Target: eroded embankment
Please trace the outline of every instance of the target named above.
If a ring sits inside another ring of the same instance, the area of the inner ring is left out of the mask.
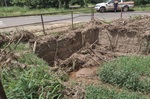
[[[109,25],[105,25],[101,32],[100,33],[100,43],[106,47],[114,52],[130,53],[134,54],[133,53],[139,54],[143,53],[145,54],[149,54],[149,49],[150,49],[149,45],[150,37],[150,16],[146,16],[142,17],[139,16],[134,18],[128,19],[119,19],[114,21],[110,24]]]
[[[68,30],[60,35],[56,35],[57,33],[52,33],[55,34],[55,35],[37,36],[36,36],[31,33],[25,31],[21,31],[21,32],[17,34],[15,33],[8,36],[9,35],[0,35],[0,45],[4,44],[6,42],[10,42],[8,43],[14,42],[18,43],[23,42],[29,42],[31,47],[36,54],[41,58],[42,58],[47,62],[48,62],[50,66],[56,65],[59,66],[63,66],[65,65],[70,67],[80,69],[78,68],[95,66],[101,64],[104,60],[104,62],[109,60],[120,55],[126,55],[127,53],[134,54],[149,54],[150,50],[150,20],[150,16],[143,16],[145,17],[138,16],[140,17],[136,17],[128,19],[120,19],[113,21],[110,23],[104,22],[100,20],[94,20],[85,24],[86,25],[82,27],[75,30]],[[96,45],[95,42],[99,42]],[[72,71],[74,69],[72,69],[68,71]]]
[[[73,31],[68,31],[68,32],[63,34],[63,35],[54,36],[50,35],[51,36],[45,36],[38,38],[34,41],[32,42],[36,42],[36,47],[35,52],[38,56],[42,58],[46,61],[52,66],[54,63],[58,65],[58,60],[66,60],[64,59],[68,58],[74,53],[78,51],[88,43],[89,44],[91,44],[98,40],[99,35],[99,31],[98,27],[90,27],[86,28],[80,29]]]

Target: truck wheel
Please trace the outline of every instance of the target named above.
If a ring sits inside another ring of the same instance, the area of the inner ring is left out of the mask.
[[[129,8],[130,7],[126,6],[124,7],[123,8],[123,12],[127,12],[129,9]]]
[[[107,10],[106,9],[105,7],[101,7],[99,11],[102,13],[103,13]]]

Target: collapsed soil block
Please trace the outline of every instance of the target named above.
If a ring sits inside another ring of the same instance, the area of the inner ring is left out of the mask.
[[[55,63],[53,62],[58,60],[57,59],[65,60],[65,59],[70,57],[71,55],[79,50],[87,43],[91,44],[95,42],[96,41],[98,41],[99,34],[99,30],[96,26],[95,28],[91,27],[91,28],[82,29],[82,30],[73,31],[69,33],[66,33],[61,36],[60,36],[57,38],[53,36],[45,36],[36,40],[37,44],[36,43],[36,48],[35,52],[38,56],[42,58],[46,61],[47,61],[50,66],[51,66]]]

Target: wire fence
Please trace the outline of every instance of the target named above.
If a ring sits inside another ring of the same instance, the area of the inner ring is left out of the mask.
[[[77,12],[81,12],[79,13],[86,11],[84,10],[78,10],[80,11],[74,10],[73,12],[73,10],[65,12],[61,12],[47,13],[38,14],[26,15],[14,16],[0,17],[0,19],[7,20],[5,21],[9,21],[11,22],[8,22],[12,24],[8,24],[6,25],[1,22],[2,25],[0,25],[0,29],[3,29],[17,27],[31,25],[41,24],[42,32],[43,30],[44,35],[46,35],[46,34],[45,30],[46,32],[45,25],[47,23],[57,23],[55,22],[59,23],[66,21],[70,22],[71,24],[71,28],[74,28],[74,24],[76,20],[74,20],[80,17],[90,17],[88,18],[92,20],[94,17],[94,10],[95,9],[91,8],[89,9],[91,14],[76,14]],[[63,14],[66,13],[70,13],[66,15]],[[51,16],[52,15],[54,16]],[[13,23],[14,22],[16,23]]]
[[[120,13],[112,14],[108,14],[110,15],[103,13],[95,13],[94,9],[91,6],[91,8],[84,10],[73,10],[62,12],[45,13],[40,14],[36,14],[24,15],[14,16],[0,17],[0,32],[3,32],[5,28],[6,31],[8,27],[9,31],[10,30],[13,28],[14,31],[14,28],[23,27],[27,28],[27,26],[32,26],[37,25],[39,26],[38,31],[43,31],[44,35],[46,35],[46,30],[48,30],[45,25],[47,25],[47,23],[52,25],[57,23],[62,23],[66,24],[66,22],[69,22],[72,29],[73,27],[74,29],[74,24],[79,21],[80,22],[88,22],[84,20],[87,19],[88,19],[88,21],[95,18],[100,18],[105,20],[107,16],[111,16],[117,18],[128,17],[128,15],[123,12],[122,13],[122,8]],[[137,15],[139,15],[138,12],[133,12]],[[86,13],[82,13],[84,12],[88,12],[88,14]],[[65,25],[61,27],[65,27],[67,25]]]

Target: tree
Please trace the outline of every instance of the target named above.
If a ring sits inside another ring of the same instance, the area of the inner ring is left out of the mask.
[[[7,8],[7,2],[8,1],[4,0],[4,3]]]
[[[89,2],[94,4],[104,2],[106,0],[89,0]]]
[[[78,4],[79,5],[82,7],[87,7],[89,2],[91,1],[89,0],[71,0],[70,3],[72,5]]]
[[[138,5],[144,5],[150,3],[150,0],[134,0],[135,4]]]
[[[19,6],[28,6],[30,8],[46,8],[50,7],[63,8],[61,7],[65,8],[69,8],[69,4],[70,0],[12,0],[12,4]]]
[[[0,6],[4,6],[3,2],[4,1],[0,0]]]

